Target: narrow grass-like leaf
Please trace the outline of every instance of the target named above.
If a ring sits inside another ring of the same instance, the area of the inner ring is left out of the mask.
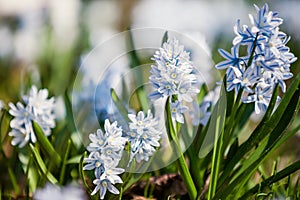
[[[118,109],[118,110],[124,119],[128,122],[131,120],[128,117],[128,112],[126,108],[121,101],[113,88],[111,88],[111,96],[113,101]]]
[[[136,51],[135,50],[134,40],[133,37],[132,32],[133,31],[129,30],[126,32],[128,37],[126,38],[128,38],[127,49],[129,50],[130,66],[132,68],[136,67],[137,66],[141,65],[141,62],[138,56]]]
[[[223,133],[226,114],[226,94],[225,90],[224,85],[222,85],[220,93],[220,97],[213,111],[211,118],[211,122],[208,129],[208,134],[213,134],[214,136],[214,148],[212,158],[212,165],[210,177],[210,183],[208,193],[208,200],[212,199],[216,191],[217,183],[219,175],[220,165],[220,160],[222,159],[223,155],[221,152],[223,143]]]
[[[80,158],[81,160],[82,155],[76,155],[78,156],[73,156],[73,157],[67,160],[66,164],[76,164],[80,163]]]
[[[237,151],[236,155],[229,162],[222,174],[220,178],[219,184],[223,184],[226,178],[228,178],[230,173],[231,173],[235,166],[243,157],[246,154],[268,135],[265,133],[270,133],[279,122],[279,121],[295,92],[298,88],[298,86],[300,82],[300,72],[290,86],[288,90],[283,97],[281,101],[281,102],[272,116],[269,115],[272,113],[273,107],[275,105],[277,97],[276,94],[277,94],[275,89],[271,100],[270,105],[267,110],[265,116],[247,140],[247,141],[242,144]]]
[[[228,152],[225,164],[225,165],[227,164],[226,161],[227,162],[233,158],[234,157],[239,145],[238,143],[238,139],[237,137],[231,145]]]
[[[148,102],[148,98],[145,90],[143,86],[137,89],[137,94],[139,101],[139,102],[141,106],[142,110],[147,111],[149,109]]]
[[[224,198],[228,196],[228,195],[244,185],[245,183],[251,176],[258,166],[266,157],[268,155],[277,147],[276,143],[280,141],[288,127],[295,116],[295,115],[299,109],[300,102],[299,97],[300,90],[296,90],[294,94],[286,107],[283,114],[280,118],[278,123],[270,134],[270,137],[265,139],[251,155],[243,164],[242,169],[241,167],[232,179],[231,177],[231,182],[228,187],[223,188],[221,192],[218,195],[218,197]]]
[[[60,173],[59,183],[62,184],[64,183],[65,171],[66,171],[67,159],[68,158],[71,147],[71,140],[69,139],[67,143],[67,145],[64,158],[63,157],[62,165]]]
[[[258,191],[259,187],[262,189],[269,186],[270,185],[282,179],[299,170],[300,168],[300,160],[292,164],[280,171],[275,174],[276,175],[271,176],[265,180],[260,183],[249,190],[241,197],[238,199],[244,200],[242,199],[246,199],[250,196],[254,194]]]
[[[222,127],[223,127],[225,121],[226,109],[227,105],[226,100],[226,93],[224,87],[222,86],[220,93],[220,97],[214,108],[210,118],[207,131],[204,135],[205,135],[205,139],[204,137],[203,140],[202,144],[198,153],[198,156],[201,158],[205,157],[212,149],[215,143],[215,140],[217,140],[222,131]]]
[[[66,118],[68,122],[68,126],[71,132],[71,133],[75,131],[76,131],[76,127],[73,116],[72,107],[71,101],[70,99],[67,91],[65,91],[64,96],[64,100],[66,111]]]
[[[48,139],[43,132],[43,131],[40,127],[36,122],[33,122],[33,127],[35,134],[36,134],[38,143],[41,144],[41,147],[49,157],[56,165],[57,166],[59,166],[61,162],[61,158],[59,154],[57,153],[52,145]]]
[[[29,144],[31,150],[34,157],[34,159],[36,163],[39,168],[40,171],[47,179],[49,181],[53,184],[54,184],[58,183],[57,179],[48,171],[46,166],[37,149],[31,144]]]

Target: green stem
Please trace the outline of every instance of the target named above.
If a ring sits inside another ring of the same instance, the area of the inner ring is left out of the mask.
[[[184,157],[182,152],[180,148],[179,142],[177,136],[177,132],[174,128],[172,120],[172,118],[170,110],[170,106],[169,97],[167,100],[166,110],[167,114],[167,123],[168,133],[169,139],[172,144],[173,141],[173,147],[175,152],[179,157],[177,161],[177,167],[181,175],[188,192],[190,199],[196,199],[197,195],[197,191],[195,186],[188,168]],[[176,129],[179,127],[177,124]]]
[[[121,187],[120,190],[119,196],[119,200],[122,200],[123,192],[123,187]]]
[[[66,169],[67,161],[70,150],[71,144],[71,140],[69,139],[68,141],[66,150],[65,155],[63,159],[62,167],[61,169],[59,181],[60,184],[63,184],[64,180],[65,173]]]

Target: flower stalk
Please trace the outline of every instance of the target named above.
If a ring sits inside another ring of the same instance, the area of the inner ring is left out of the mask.
[[[193,181],[187,165],[183,154],[181,150],[177,136],[178,131],[178,127],[176,124],[176,130],[174,127],[171,114],[170,107],[170,103],[168,98],[166,106],[167,120],[167,128],[168,136],[170,141],[173,145],[173,148],[175,152],[175,154],[179,156],[178,160],[176,161],[177,163],[177,167],[181,175],[188,192],[190,199],[196,199],[197,195],[197,191],[195,185]],[[178,122],[175,123],[178,124]]]

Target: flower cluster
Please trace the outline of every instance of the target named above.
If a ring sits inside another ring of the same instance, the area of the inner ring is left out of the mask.
[[[96,178],[93,182],[96,186],[91,195],[96,194],[100,189],[100,199],[103,199],[107,190],[114,194],[119,194],[118,190],[114,185],[114,184],[123,182],[119,175],[126,170],[117,167],[122,157],[122,154],[124,150],[125,144],[128,140],[131,148],[130,155],[130,159],[129,163],[131,163],[134,157],[137,162],[141,162],[143,160],[148,161],[150,156],[156,151],[155,147],[159,147],[160,133],[158,129],[158,122],[156,118],[155,119],[149,109],[146,118],[141,110],[137,115],[132,114],[128,114],[129,119],[131,120],[128,131],[124,134],[122,128],[118,126],[116,121],[111,124],[107,118],[105,121],[104,126],[105,132],[99,129],[96,132],[89,135],[91,143],[87,147],[87,149],[90,153],[88,157],[84,159],[85,165],[83,169],[86,170],[94,170],[94,174]]]
[[[255,5],[257,12],[257,16],[249,15],[251,26],[243,25],[240,24],[240,20],[238,20],[234,28],[236,36],[233,41],[233,46],[230,53],[220,48],[219,52],[226,60],[216,65],[216,69],[227,69],[227,90],[230,91],[234,89],[237,93],[241,88],[244,92],[242,100],[245,103],[255,102],[255,112],[259,113],[266,110],[272,95],[275,85],[278,83],[284,93],[286,90],[286,86],[284,81],[292,77],[293,75],[290,71],[290,64],[296,61],[297,58],[291,53],[289,48],[286,45],[290,38],[285,33],[280,31],[279,28],[283,21],[282,19],[278,17],[278,13],[270,11],[266,3],[262,8],[259,8]],[[247,53],[245,56],[240,56],[240,47],[245,45]]]
[[[105,132],[104,133],[99,129],[94,133],[90,134],[89,139],[90,137],[91,142],[88,146],[87,149],[90,153],[89,157],[84,159],[84,162],[88,164],[86,164],[83,169],[86,170],[93,170],[96,178],[93,182],[96,186],[92,193],[92,195],[96,194],[100,189],[100,199],[104,199],[107,190],[114,194],[119,194],[118,188],[115,188],[113,184],[119,183],[123,183],[122,179],[118,175],[124,172],[125,170],[121,168],[117,168],[122,155],[123,150],[127,139],[122,136],[122,128],[118,127],[116,122],[111,124],[107,118],[104,125]]]
[[[49,136],[51,133],[51,128],[55,128],[55,114],[54,116],[55,101],[54,97],[48,99],[48,90],[44,89],[38,90],[36,86],[32,86],[30,90],[29,95],[24,95],[22,98],[25,104],[24,106],[20,101],[15,106],[13,103],[9,103],[10,108],[9,112],[14,118],[10,121],[10,126],[12,129],[9,135],[14,137],[11,142],[12,145],[19,145],[19,147],[23,147],[30,141],[34,143],[37,141],[34,131],[32,121],[36,122],[41,128],[46,136]]]
[[[34,194],[33,197],[34,200],[53,200],[51,199],[60,200],[82,200],[86,199],[86,197],[83,190],[80,187],[71,185],[71,184],[67,186],[61,187],[48,183],[47,183],[44,188],[40,189],[37,189]]]
[[[166,97],[170,97],[170,100],[173,106],[172,111],[172,115],[175,120],[181,123],[184,123],[183,114],[185,112],[189,109],[183,105],[183,102],[192,102],[195,95],[200,91],[197,87],[198,80],[198,76],[193,66],[188,52],[184,50],[184,46],[181,45],[180,46],[178,40],[174,39],[168,39],[159,50],[155,52],[153,59],[156,64],[151,66],[151,76],[149,77],[151,85],[155,88],[155,91],[150,94],[149,96],[152,100],[156,100],[160,98]]]
[[[134,157],[138,163],[142,161],[143,160],[148,161],[150,156],[155,152],[155,148],[160,146],[159,141],[161,137],[161,133],[158,128],[158,122],[153,116],[150,110],[148,110],[148,113],[146,117],[142,111],[138,112],[137,115],[129,114],[128,116],[131,121],[129,124],[129,129],[131,130],[127,133],[128,137],[128,141],[129,141],[131,146],[130,159],[130,163]]]

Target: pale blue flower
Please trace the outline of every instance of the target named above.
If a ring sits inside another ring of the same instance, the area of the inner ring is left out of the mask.
[[[199,81],[199,75],[195,72],[188,52],[184,50],[184,46],[179,45],[179,41],[173,38],[164,43],[160,49],[154,53],[153,60],[155,61],[155,65],[152,65],[150,71],[151,75],[149,78],[151,84],[155,89],[149,96],[150,99],[155,100],[165,97],[170,97],[180,94],[179,101],[186,101],[191,102],[193,97],[200,91],[196,88]]]
[[[15,106],[13,103],[9,103],[10,108],[9,113],[14,117],[10,123],[12,130],[8,135],[15,137],[12,141],[12,145],[19,145],[19,147],[23,147],[30,141],[34,143],[36,142],[36,137],[33,128],[32,122],[35,121],[41,128],[46,136],[49,136],[51,133],[51,129],[55,127],[55,116],[54,114],[55,102],[53,97],[48,100],[48,90],[46,89],[38,90],[34,85],[30,90],[29,95],[24,95],[23,99],[25,103],[25,106],[19,102]],[[24,141],[20,140],[24,137]]]
[[[48,98],[49,93],[47,89],[44,89],[38,90],[36,86],[32,86],[31,88],[28,96],[26,95],[23,96],[23,99],[26,104],[29,105],[30,109],[32,109],[32,113],[36,116],[49,117],[52,119],[51,115],[53,115],[53,110],[55,106],[55,101],[54,97],[53,97],[49,99]]]
[[[107,135],[107,146],[111,147],[112,148],[116,151],[120,151],[120,150],[124,149],[125,144],[126,140],[126,138],[122,137],[122,128],[117,126],[117,122],[116,121],[110,124],[109,120],[107,119],[106,119],[104,124],[104,128],[106,132],[105,134]]]
[[[125,144],[127,140],[126,138],[122,136],[122,128],[118,126],[116,121],[111,124],[108,119],[106,119],[104,125],[105,132],[99,129],[94,133],[90,133],[89,137],[91,141],[87,148],[90,153],[89,157],[84,159],[84,161],[86,164],[82,170],[94,170],[95,178],[93,182],[96,186],[92,193],[92,195],[96,194],[100,189],[100,198],[103,199],[106,193],[107,189],[114,194],[118,194],[120,192],[112,185],[118,183],[122,183],[122,179],[118,175],[124,172],[124,169],[115,167],[118,165],[122,155]]]
[[[255,93],[252,95],[250,95],[243,99],[244,104],[245,103],[248,103],[255,102],[255,111],[258,115],[261,112],[266,110],[269,104],[272,94],[271,86],[268,86],[264,88],[256,87],[255,89]]]
[[[79,200],[83,200],[87,199],[87,198],[83,189],[77,186],[75,186],[70,184],[66,186],[59,187],[58,185],[54,185],[49,183],[47,183],[44,188],[38,189],[34,192],[33,197],[34,200]]]
[[[290,65],[297,60],[297,59],[286,45],[290,38],[283,32],[279,30],[279,26],[284,21],[280,18],[279,18],[277,13],[270,11],[266,3],[262,8],[259,8],[255,5],[257,12],[257,16],[249,15],[252,27],[250,28],[246,25],[241,25],[239,19],[234,29],[236,36],[233,41],[232,55],[223,50],[218,51],[226,60],[216,65],[216,68],[221,69],[227,69],[227,90],[229,91],[235,89],[236,93],[240,90],[244,91],[242,101],[245,103],[255,102],[255,112],[259,113],[265,110],[269,104],[273,89],[274,89],[277,82],[284,93],[286,90],[286,86],[284,81],[292,77],[293,75],[290,71]],[[247,55],[243,57],[239,56],[239,46],[247,46]],[[252,61],[251,64],[247,62]]]
[[[271,33],[272,30],[282,24],[283,21],[284,20],[278,17],[278,13],[276,12],[269,11],[268,4],[263,4],[265,5],[261,8],[257,7],[259,6],[254,5],[256,9],[257,13],[257,15],[256,17],[251,14],[249,14],[250,21],[252,25],[252,27],[251,31],[254,33],[263,32],[261,33],[267,34],[267,35]]]
[[[90,152],[96,152],[101,150],[107,143],[107,136],[108,138],[107,134],[104,134],[101,129],[99,129],[95,132],[97,133],[91,134],[90,133],[89,138],[91,142],[88,146],[87,149]]]
[[[233,44],[234,46],[239,44],[242,45],[252,45],[254,41],[256,36],[253,34],[247,25],[242,25],[241,27],[240,21],[238,18],[236,25],[234,27],[234,31],[236,35],[236,36],[233,40]]]
[[[95,170],[95,175],[99,175],[100,176],[105,171],[104,164],[106,162],[115,162],[111,159],[107,159],[107,157],[104,161],[103,157],[101,157],[99,152],[94,152],[90,154],[88,158],[84,158],[84,163],[88,163],[83,167],[83,170]]]
[[[206,94],[201,103],[200,106],[195,102],[193,102],[193,110],[189,112],[192,118],[192,123],[195,127],[196,126],[200,124],[206,126],[210,118],[213,107],[214,107],[218,100],[220,95],[220,90],[221,88],[219,84],[217,87],[216,87],[207,94]]]
[[[240,88],[241,89],[242,89],[246,92],[251,93],[253,92],[251,88],[255,82],[261,78],[257,75],[256,75],[254,70],[250,67],[246,69],[245,68],[245,67],[238,68],[232,67],[232,70],[228,70],[227,77],[227,90],[230,91],[234,89],[235,89],[235,92],[238,92]]]
[[[143,160],[148,161],[150,156],[156,151],[155,147],[156,148],[160,146],[159,141],[161,137],[161,131],[159,130],[158,123],[158,119],[154,118],[150,110],[148,110],[148,113],[146,117],[142,111],[140,111],[136,114],[138,115],[130,114],[128,116],[131,121],[129,124],[129,129],[131,129],[127,132],[128,140],[130,143],[131,148],[130,159],[130,163],[134,157],[138,163],[142,161]]]
[[[170,109],[172,118],[178,122],[183,124],[184,123],[184,119],[183,112],[184,114],[187,110],[188,112],[188,107],[183,105],[182,104],[181,102],[177,101],[173,102],[171,102],[170,105]]]
[[[126,138],[122,137],[122,128],[117,126],[117,122],[113,122],[111,125],[108,119],[106,119],[105,122],[104,126],[105,132],[103,133],[101,129],[99,129],[94,133],[90,134],[89,137],[91,141],[92,142],[88,145],[87,150],[91,152],[98,152],[102,155],[106,157],[110,157],[114,159],[118,159],[121,157],[122,151],[124,148],[126,140]]]
[[[227,69],[229,67],[240,67],[241,63],[243,65],[247,62],[248,58],[246,57],[240,57],[239,54],[239,46],[236,45],[231,48],[231,54],[228,52],[222,49],[220,49],[218,50],[221,56],[228,60],[226,60],[219,63],[215,66],[218,69]]]
[[[192,96],[193,97],[199,93],[200,91],[200,90],[192,85],[191,82],[180,82],[182,83],[178,86],[177,95],[178,101],[180,101],[192,102],[193,100]]]
[[[211,115],[211,111],[210,110],[212,102],[207,101],[203,101],[200,105],[200,106],[196,103],[198,102],[193,102],[193,110],[190,111],[190,115],[192,119],[192,122],[193,126],[196,126],[200,124],[205,125],[203,126],[207,125],[208,122]]]
[[[115,167],[115,165],[111,163],[107,162],[106,162],[104,166],[104,170],[105,169],[101,175],[100,175],[100,179],[104,180],[105,179],[109,180],[112,184],[121,183],[123,183],[122,179],[118,175],[124,173],[125,170],[123,168],[119,168]],[[98,178],[99,176],[96,175],[96,178]]]
[[[97,178],[99,179],[95,179],[93,182],[96,186],[92,193],[91,194],[91,195],[95,195],[100,189],[100,199],[104,199],[105,195],[107,190],[112,193],[115,194],[119,194],[119,190],[113,185],[112,184],[109,180],[105,179],[103,179]]]

